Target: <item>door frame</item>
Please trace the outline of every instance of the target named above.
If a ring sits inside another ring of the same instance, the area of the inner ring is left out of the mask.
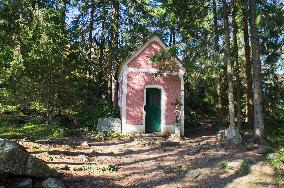
[[[166,103],[165,98],[165,91],[163,87],[164,86],[158,85],[146,85],[144,89],[144,95],[143,112],[143,122],[144,134],[146,131],[146,114],[144,110],[144,106],[146,105],[146,89],[151,88],[160,89],[161,91],[161,126],[160,124],[161,132],[163,133],[165,129],[165,101]]]

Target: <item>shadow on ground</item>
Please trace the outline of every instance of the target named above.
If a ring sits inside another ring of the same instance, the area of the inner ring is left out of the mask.
[[[215,132],[210,129],[206,130],[196,130],[191,132],[184,140],[174,141],[164,137],[155,135],[140,135],[136,137],[124,140],[118,139],[111,140],[104,142],[99,142],[91,139],[72,139],[72,141],[66,140],[59,142],[38,142],[38,149],[33,149],[35,143],[26,143],[24,144],[32,154],[36,155],[46,161],[51,168],[59,169],[62,175],[62,179],[68,187],[80,187],[84,188],[91,187],[173,187],[226,187],[232,185],[232,182],[238,181],[242,178],[248,176],[251,170],[239,171],[233,171],[219,167],[221,163],[228,161],[237,161],[248,158],[252,161],[252,165],[264,160],[263,156],[259,155],[253,151],[246,151],[245,145],[237,146],[226,146],[226,151],[217,149]],[[273,182],[267,182],[263,179],[257,180],[251,184],[251,187],[255,187],[271,185],[274,186]],[[115,167],[117,171],[112,171],[108,169],[109,166]],[[87,140],[88,146],[82,146],[81,143]]]

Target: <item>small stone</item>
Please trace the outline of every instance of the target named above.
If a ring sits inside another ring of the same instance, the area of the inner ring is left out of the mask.
[[[85,141],[80,145],[84,147],[89,147],[89,145],[87,141]]]
[[[78,156],[80,160],[84,162],[88,162],[89,160],[87,156],[83,155],[80,155]]]
[[[222,147],[221,147],[217,148],[218,153],[219,152],[224,152],[222,153],[226,152],[226,148]]]
[[[189,172],[187,172],[186,176],[191,179],[196,179],[201,173],[202,172],[198,169],[194,170],[190,170]]]
[[[251,163],[251,164],[256,162],[256,159],[252,157],[246,157],[245,160],[246,161],[249,163]]]
[[[248,143],[246,146],[247,151],[248,150],[252,150],[256,148],[255,147],[253,143]]]
[[[263,145],[258,145],[257,149],[257,153],[262,154],[266,154],[272,152],[273,150],[271,147]]]
[[[60,180],[53,178],[50,178],[46,179],[46,180],[42,182],[42,186],[45,188],[65,188],[65,185]]]

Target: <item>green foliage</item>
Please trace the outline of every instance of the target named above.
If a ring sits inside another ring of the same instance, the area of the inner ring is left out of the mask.
[[[46,138],[54,139],[58,139],[63,137],[66,136],[65,133],[62,128],[58,125],[54,124],[49,125],[43,124],[39,124],[27,123],[23,125],[15,125],[9,124],[0,126],[0,136],[10,138],[26,138],[34,140],[41,139],[48,139]]]
[[[268,156],[268,160],[273,167],[274,167],[276,172],[275,171],[275,175],[278,181],[283,184],[284,182],[284,171],[283,173],[284,165],[284,151],[283,147],[281,148],[275,152],[274,153],[270,153]]]
[[[265,127],[265,133],[267,142],[274,148],[276,149],[280,149],[284,144],[284,130],[283,128],[284,120],[274,119],[267,118],[265,122],[266,126]]]
[[[221,162],[217,164],[217,167],[221,169],[227,170],[231,170],[234,168],[232,167],[226,162]]]
[[[98,119],[104,117],[114,117],[114,112],[113,107],[104,100],[100,100],[97,104],[89,106],[83,106],[78,113],[76,118],[78,119],[79,123],[79,125],[83,127],[87,127],[91,128],[95,127],[98,122]]]
[[[118,167],[117,166],[109,165],[105,167],[99,167],[94,164],[87,164],[85,165],[84,165],[80,167],[73,169],[76,171],[85,171],[89,173],[100,172],[109,172],[114,173],[118,171]]]
[[[93,131],[94,132],[89,132],[89,134],[97,140],[107,140],[115,138],[130,138],[130,135],[125,133],[121,133],[110,131],[101,132]]]
[[[188,171],[188,167],[185,165],[178,165],[177,168],[177,173],[180,174],[184,174]]]
[[[37,124],[40,130],[47,122],[52,130],[55,124],[60,127],[48,135],[55,138],[73,134],[69,127],[86,127],[93,128],[100,117],[118,117],[118,108],[113,106],[110,95],[111,91],[110,79],[113,75],[116,79],[121,62],[126,58],[152,35],[157,34],[170,46],[153,57],[153,62],[161,66],[161,73],[172,69],[169,63],[174,55],[182,59],[185,72],[184,78],[185,86],[185,108],[186,126],[198,126],[199,122],[216,117],[218,108],[217,82],[221,76],[221,97],[225,122],[228,114],[227,87],[226,83],[223,33],[222,4],[217,0],[217,25],[218,37],[213,30],[213,7],[211,0],[199,1],[160,0],[156,1],[143,0],[139,1],[50,1],[44,0],[40,2],[29,0],[1,0],[0,5],[0,123],[2,131],[8,127],[25,127],[27,123]],[[257,6],[258,12],[257,23],[258,21],[262,65],[264,109],[265,115],[270,118],[265,127],[269,142],[273,145],[280,145],[283,140],[283,131],[279,128],[284,119],[283,88],[283,62],[282,58],[283,34],[282,22],[283,18],[283,1],[259,1]],[[243,50],[243,37],[241,16],[237,16],[237,23],[239,27],[238,33],[239,43],[238,50],[240,57]],[[243,58],[239,57],[241,83],[246,86],[245,64]],[[242,87],[242,107],[244,110],[247,102],[245,95],[247,91]],[[242,8],[249,5],[237,3],[238,8],[237,15],[241,15]],[[217,37],[219,47],[218,51],[215,50],[214,41]],[[247,118],[243,109],[243,119]],[[7,134],[13,134],[8,130]]]
[[[269,161],[273,167],[279,170],[284,167],[283,164],[284,166],[284,150],[283,148],[274,153],[269,154],[268,157]]]

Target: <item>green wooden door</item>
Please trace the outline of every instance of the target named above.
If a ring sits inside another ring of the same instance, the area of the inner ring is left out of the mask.
[[[146,115],[145,120],[145,126],[146,132],[160,132],[161,126],[161,90],[156,88],[146,88],[146,104],[144,108],[145,108]]]

